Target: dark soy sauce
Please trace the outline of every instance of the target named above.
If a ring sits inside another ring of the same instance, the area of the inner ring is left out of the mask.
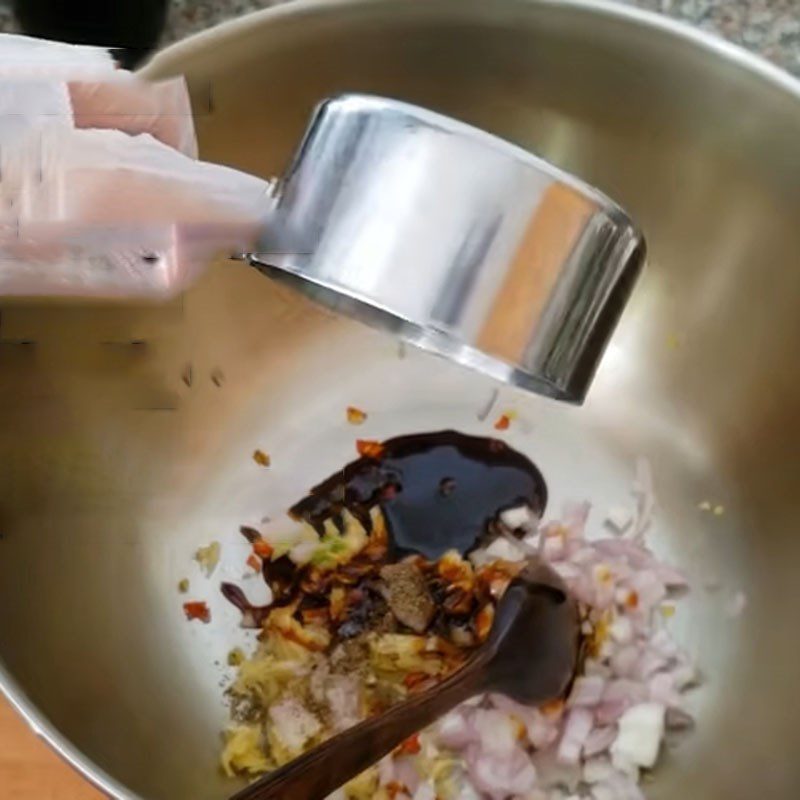
[[[290,509],[290,514],[311,524],[321,533],[328,518],[342,528],[342,512],[346,509],[362,522],[367,530],[371,529],[369,509],[379,504],[386,519],[394,557],[417,553],[433,561],[451,549],[466,553],[478,546],[490,522],[503,510],[525,504],[537,515],[543,514],[547,499],[547,488],[541,472],[529,459],[500,440],[463,434],[454,430],[397,437],[383,442],[379,456],[362,457],[311,490],[309,495]]]

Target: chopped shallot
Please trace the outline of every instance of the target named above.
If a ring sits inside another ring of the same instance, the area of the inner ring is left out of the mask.
[[[372,774],[382,800],[645,800],[638,785],[640,770],[654,767],[666,735],[673,737],[693,727],[693,718],[684,710],[683,694],[699,683],[698,670],[670,633],[671,616],[679,612],[680,593],[689,587],[685,574],[658,559],[643,542],[655,509],[652,472],[645,460],[637,464],[634,511],[622,507],[609,511],[600,539],[587,536],[591,506],[588,502],[567,503],[559,519],[542,524],[527,505],[512,506],[501,512],[487,527],[495,539],[437,574],[448,581],[469,584],[480,571],[538,556],[551,564],[580,606],[585,655],[568,697],[534,708],[497,694],[479,695],[453,709],[428,729],[412,737],[379,763]],[[336,719],[332,724],[293,698],[282,696],[269,707],[269,736],[278,738],[285,754],[299,753],[323,733],[323,720],[338,733],[360,719],[358,679],[352,674],[337,674],[326,666],[318,667],[308,685],[315,708],[327,708]],[[319,548],[316,536],[283,542],[270,536],[269,547],[289,556],[261,553],[265,569],[310,563]],[[376,595],[392,609],[402,595],[413,600],[420,592],[405,574],[407,592],[391,584],[396,577],[381,570]],[[243,624],[261,627],[267,607],[253,605],[238,588],[226,584],[223,592],[243,613]],[[492,627],[495,605],[485,599],[475,604],[468,642],[483,641]],[[432,680],[415,653],[414,667],[401,678],[402,693],[411,693]],[[329,615],[338,620],[346,610],[348,599],[360,592],[347,586],[331,593]],[[281,623],[295,638],[304,631],[287,607],[270,613],[272,624]],[[378,441],[358,440],[356,447],[362,459],[379,459],[384,449]],[[741,612],[747,600],[740,591],[731,601],[729,609]],[[446,600],[453,608],[470,594],[447,594]],[[265,541],[257,530],[245,529],[249,542]],[[320,612],[312,604],[299,611],[311,619]],[[319,582],[326,573],[309,571],[309,578]],[[498,596],[494,580],[486,582],[492,597]],[[409,562],[405,572],[422,569],[419,562]],[[281,592],[280,573],[276,570],[274,591]],[[500,427],[508,427],[510,413]],[[335,800],[352,794],[334,794]]]
[[[651,522],[655,505],[650,467],[643,461],[638,465],[635,492],[638,508],[627,526],[621,512],[612,516],[617,525],[606,523],[618,536],[590,540],[584,536],[590,509],[589,503],[568,504],[560,520],[542,525],[524,542],[552,564],[575,597],[589,609],[582,628],[589,644],[588,656],[565,705],[532,709],[495,694],[462,706],[445,716],[433,730],[437,745],[460,756],[466,767],[461,799],[521,797],[530,800],[644,800],[638,785],[639,769],[654,767],[666,732],[689,730],[694,719],[682,708],[681,695],[699,682],[697,670],[675,641],[667,625],[675,610],[676,593],[689,587],[684,573],[660,561],[644,544],[643,537]],[[475,564],[515,555],[519,541],[508,532],[522,520],[500,518],[500,538],[471,557]],[[502,722],[503,717],[524,727],[523,739],[515,738],[514,726]],[[525,762],[534,765],[533,775],[524,771]],[[670,613],[664,614],[664,601],[669,598]],[[511,785],[529,788],[512,790]]]
[[[583,747],[592,729],[594,721],[592,710],[577,708],[569,712],[558,750],[558,760],[562,763],[571,765],[578,764]]]
[[[568,701],[568,705],[573,706],[592,706],[596,705],[601,701],[606,682],[601,676],[579,676],[575,681]]]
[[[528,505],[522,505],[513,507],[501,512],[499,516],[500,520],[509,530],[528,529],[535,523],[536,517]]]

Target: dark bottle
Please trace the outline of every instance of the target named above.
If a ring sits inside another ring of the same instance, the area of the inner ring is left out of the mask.
[[[95,45],[109,48],[123,67],[131,69],[140,64],[157,45],[164,28],[169,0],[13,0],[13,9],[22,30],[27,35],[69,43]]]

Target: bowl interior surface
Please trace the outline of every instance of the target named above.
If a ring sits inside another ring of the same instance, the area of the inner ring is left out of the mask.
[[[496,408],[519,412],[507,440],[536,461],[551,487],[550,514],[568,497],[593,501],[592,530],[599,532],[608,507],[629,502],[636,457],[651,460],[659,504],[652,546],[687,570],[696,586],[674,620],[682,641],[695,654],[708,680],[692,699],[698,730],[668,754],[647,792],[650,798],[788,798],[800,796],[799,733],[788,709],[800,701],[797,679],[800,539],[796,534],[800,389],[796,350],[800,337],[800,157],[800,93],[759,66],[650,20],[600,6],[497,0],[386,0],[287,7],[233,24],[164,52],[145,70],[151,77],[185,73],[192,91],[203,158],[267,176],[281,172],[316,102],[341,91],[373,92],[421,104],[509,138],[597,186],[631,212],[647,235],[650,258],[585,406],[579,410],[503,388]],[[8,690],[29,707],[46,733],[121,798],[221,800],[233,786],[218,775],[219,733],[228,718],[223,695],[228,650],[248,638],[217,591],[220,579],[239,580],[247,551],[237,527],[274,516],[354,455],[353,440],[447,427],[491,435],[492,426],[476,417],[495,387],[489,380],[417,351],[400,356],[396,342],[319,310],[241,264],[221,261],[186,296],[160,307],[5,303],[0,324],[0,407],[0,658],[6,665]],[[209,601],[211,625],[187,624],[176,584],[184,577],[192,582],[188,598]],[[209,580],[191,559],[197,547],[216,539],[223,544],[223,563]],[[349,404],[369,411],[367,425],[355,430],[344,418]],[[749,602],[741,618],[731,619],[725,610],[740,590]],[[257,447],[271,454],[268,471],[251,460]],[[704,500],[725,507],[721,517],[697,509]]]

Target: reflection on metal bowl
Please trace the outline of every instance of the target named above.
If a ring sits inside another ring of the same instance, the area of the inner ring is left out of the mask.
[[[636,217],[648,237],[651,258],[582,410],[503,390],[501,403],[519,411],[507,438],[539,464],[552,490],[552,509],[567,495],[594,499],[599,513],[627,497],[635,455],[651,457],[661,505],[653,546],[687,568],[697,585],[678,630],[711,679],[697,698],[698,731],[668,757],[648,792],[651,798],[790,798],[800,793],[797,726],[786,710],[800,699],[796,674],[799,538],[795,535],[798,475],[800,382],[794,351],[799,340],[800,89],[791,79],[723,44],[645,15],[593,3],[455,0],[353,2],[290,5],[230,24],[163,52],[147,69],[152,76],[186,72],[195,98],[203,156],[265,175],[280,172],[316,102],[344,90],[398,97],[467,121],[536,152],[612,196]],[[237,527],[279,512],[353,454],[354,429],[345,422],[346,405],[369,409],[369,438],[445,428],[486,432],[475,416],[493,389],[489,380],[416,351],[400,362],[394,342],[322,312],[241,264],[223,263],[182,300],[156,308],[4,305],[0,333],[0,402],[5,423],[0,434],[0,649],[6,690],[45,735],[111,794],[121,798],[220,800],[232,787],[217,774],[218,732],[227,717],[220,687],[225,654],[240,640],[236,616],[191,561],[197,545],[223,541],[223,571],[236,562]],[[193,599],[208,599],[214,620],[207,626],[185,622],[176,583],[189,576]],[[728,619],[725,604],[740,590],[750,601],[741,619]],[[272,456],[268,471],[250,459],[256,447]],[[697,508],[705,499],[726,509],[719,517]]]

